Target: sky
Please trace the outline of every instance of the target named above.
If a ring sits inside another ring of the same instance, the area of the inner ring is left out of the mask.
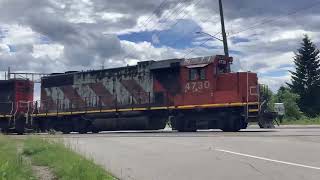
[[[195,32],[205,32],[221,38],[221,30],[218,5],[218,0],[124,0],[0,0],[0,77],[4,76],[4,71],[10,66],[13,72],[32,72],[51,73],[75,70],[85,70],[132,65],[139,61],[194,57],[223,54],[223,46],[221,42]],[[304,34],[309,35],[314,43],[320,47],[320,0],[270,0],[266,1],[248,0],[223,0],[230,53],[234,58],[233,71],[247,71],[258,72],[260,83],[267,84],[274,92],[286,82],[290,82],[290,75],[289,70],[294,70],[293,58],[295,50],[299,47]]]

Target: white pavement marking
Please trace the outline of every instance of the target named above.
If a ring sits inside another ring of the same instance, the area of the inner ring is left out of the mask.
[[[267,158],[263,157],[256,156],[247,154],[240,153],[226,150],[220,149],[214,149],[217,151],[233,154],[246,157],[250,157],[251,158],[263,160],[273,162],[289,165],[294,166],[306,168],[318,170],[320,170],[320,167],[317,167],[305,165],[296,163],[288,162],[277,160]]]

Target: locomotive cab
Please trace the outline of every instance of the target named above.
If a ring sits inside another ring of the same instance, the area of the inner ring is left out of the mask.
[[[31,81],[24,79],[11,79],[9,80],[1,80],[0,83],[0,127],[1,131],[6,132],[10,130],[22,134],[24,131],[25,124],[27,123],[26,120],[25,115],[28,114],[31,109],[31,105],[33,101],[33,93],[34,85]]]
[[[206,129],[221,129],[225,131],[237,131],[246,127],[247,123],[250,121],[256,121],[256,119],[248,119],[249,115],[248,112],[258,112],[258,95],[257,91],[258,81],[256,73],[244,72],[231,73],[230,66],[233,61],[233,57],[227,57],[218,55],[214,56],[197,58],[183,60],[180,66],[180,81],[181,91],[173,97],[174,99],[174,106],[178,107],[179,111],[176,111],[176,122],[174,123],[177,129],[181,131],[185,130]]]

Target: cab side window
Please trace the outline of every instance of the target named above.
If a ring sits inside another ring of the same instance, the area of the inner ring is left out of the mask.
[[[206,78],[206,73],[205,68],[192,68],[190,69],[189,70],[189,79],[190,81],[199,80],[205,80]]]

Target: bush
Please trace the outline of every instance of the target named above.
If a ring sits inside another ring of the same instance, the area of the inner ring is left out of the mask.
[[[281,87],[278,92],[275,96],[275,101],[280,103],[284,103],[285,109],[285,118],[290,119],[298,119],[302,118],[302,114],[303,115],[297,103],[298,102],[300,98],[297,94],[290,92],[289,88]]]

